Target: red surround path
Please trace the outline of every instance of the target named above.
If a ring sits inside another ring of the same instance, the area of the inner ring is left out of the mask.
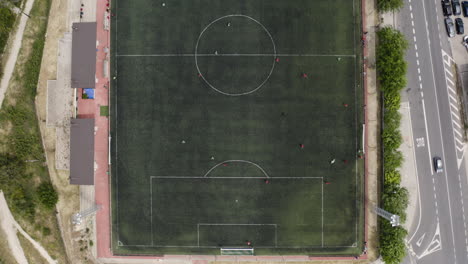
[[[97,165],[97,169],[95,172],[95,195],[96,203],[102,206],[96,215],[97,258],[118,258],[159,259],[163,257],[129,256],[130,257],[118,256],[114,256],[111,250],[110,194],[109,161],[109,138],[109,118],[100,116],[100,106],[105,106],[109,105],[109,78],[104,78],[103,65],[106,55],[103,48],[110,48],[110,31],[104,30],[104,15],[106,11],[108,0],[98,0],[96,9],[97,35],[96,78],[95,100],[85,100],[81,99],[81,95],[82,89],[78,89],[78,118],[95,118],[95,161]],[[354,257],[320,257],[298,256],[254,256],[245,258],[251,260],[266,261],[278,258],[285,260],[339,260],[354,259]],[[206,263],[210,260],[214,260],[215,256],[172,256],[173,257],[191,259],[193,263]],[[368,153],[368,131],[367,127],[368,119],[367,110],[365,107],[365,153]],[[363,68],[364,78],[364,104],[367,105],[367,84],[366,67],[365,64]],[[362,31],[366,31],[365,0],[362,0]],[[364,179],[365,197],[367,197],[367,187],[368,165],[366,154],[365,156],[365,175]],[[366,210],[365,211],[364,229],[366,242],[368,237],[367,226],[367,203],[365,203]],[[367,46],[363,47],[363,56],[367,58]],[[361,255],[358,259],[367,259],[367,255]],[[220,260],[228,256],[217,256],[216,259]],[[171,256],[164,257],[170,259]]]

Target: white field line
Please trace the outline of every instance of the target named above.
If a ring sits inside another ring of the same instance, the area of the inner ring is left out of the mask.
[[[224,54],[220,53],[216,54],[196,54],[188,53],[184,54],[179,54],[125,54],[115,55],[118,57],[196,57],[194,56],[203,57],[219,57],[228,56],[239,57],[244,56],[259,57],[263,56],[268,57],[351,57],[355,59],[356,55],[350,54],[272,54],[268,53],[262,54],[240,54],[236,53],[228,54]]]

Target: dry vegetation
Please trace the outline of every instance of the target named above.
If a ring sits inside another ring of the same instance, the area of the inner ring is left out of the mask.
[[[15,259],[12,254],[7,241],[6,236],[6,235],[1,227],[0,228],[0,264],[13,264],[17,263]]]
[[[35,0],[30,19],[27,24],[24,33],[22,45],[0,114],[0,126],[8,128],[1,131],[2,137],[0,150],[9,153],[13,153],[23,160],[33,160],[26,164],[26,175],[20,175],[15,179],[14,184],[4,184],[0,186],[4,190],[7,200],[16,220],[23,228],[27,232],[47,250],[51,256],[60,263],[68,263],[54,210],[48,210],[38,202],[36,191],[38,185],[42,182],[51,181],[46,165],[36,115],[34,100],[45,38],[45,33],[51,0]],[[17,194],[24,198],[24,203],[18,204]],[[29,210],[23,210],[23,205]]]

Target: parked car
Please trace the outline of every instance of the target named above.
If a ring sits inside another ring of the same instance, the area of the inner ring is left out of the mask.
[[[468,17],[468,1],[463,1],[462,4],[462,8],[464,17]]]
[[[464,24],[462,19],[460,18],[456,18],[455,21],[455,26],[457,34],[464,34]]]
[[[452,15],[452,10],[450,2],[450,0],[442,0],[442,8],[444,16],[448,16]]]
[[[461,13],[461,6],[459,0],[452,0],[452,4],[453,14],[456,15],[460,15]]]
[[[455,36],[455,29],[453,21],[451,18],[448,17],[444,19],[445,24],[447,33],[450,38],[451,38]]]
[[[463,39],[462,45],[467,49],[468,52],[468,36],[464,36]]]
[[[444,172],[443,171],[443,165],[442,161],[440,157],[434,157],[433,159],[434,165],[434,169],[436,173]]]

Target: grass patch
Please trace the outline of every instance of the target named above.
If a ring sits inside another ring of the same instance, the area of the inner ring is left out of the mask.
[[[109,107],[107,106],[100,106],[100,116],[109,116]]]
[[[3,106],[0,112],[0,127],[7,127],[11,128],[3,133],[4,138],[1,142],[3,152],[0,157],[0,161],[4,161],[0,166],[9,169],[7,174],[4,169],[0,177],[0,187],[3,191],[13,214],[15,218],[25,230],[47,250],[52,257],[57,259],[59,263],[67,263],[67,259],[56,217],[53,210],[54,206],[47,202],[48,209],[42,204],[38,190],[43,182],[50,182],[48,170],[45,164],[45,157],[36,114],[35,103],[36,92],[43,52],[51,0],[36,0],[31,11],[31,18],[27,23],[24,33],[22,44],[13,75],[9,85]],[[49,202],[56,199],[45,199]],[[41,263],[33,261],[30,263]]]
[[[0,228],[0,264],[4,264],[17,263],[9,247],[7,240],[6,235],[2,228]]]
[[[18,232],[17,235],[20,242],[21,246],[22,247],[27,260],[28,260],[28,263],[43,264],[49,264],[40,254],[29,241],[22,234]]]

